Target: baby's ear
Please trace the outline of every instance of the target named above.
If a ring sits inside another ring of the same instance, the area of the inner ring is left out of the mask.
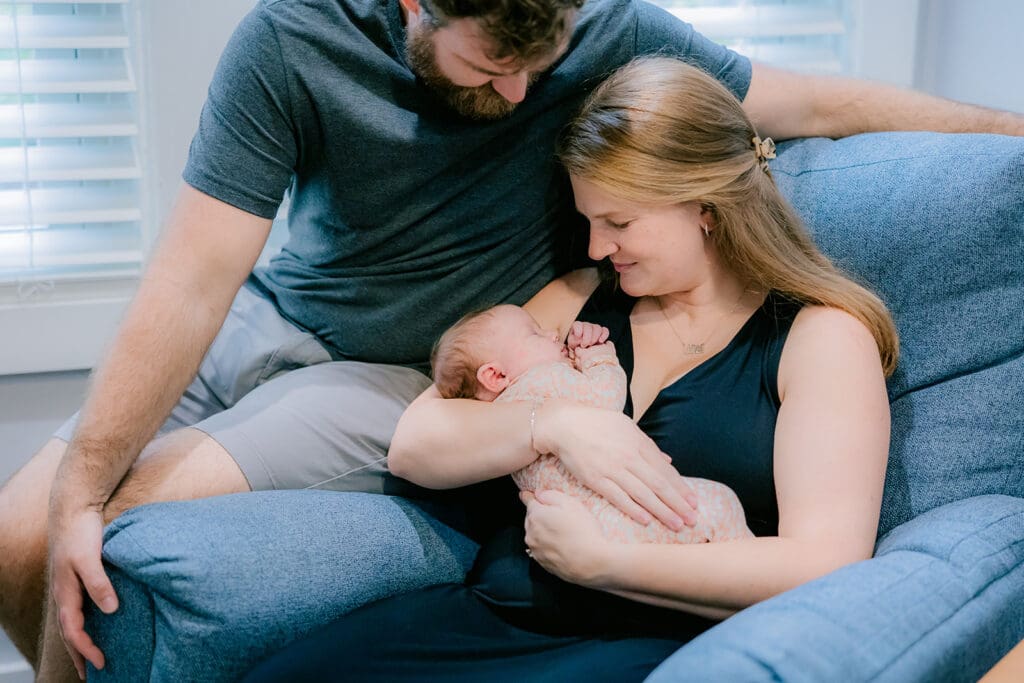
[[[476,373],[477,380],[481,387],[487,391],[496,395],[501,393],[509,385],[509,379],[500,365],[492,361],[481,366]]]

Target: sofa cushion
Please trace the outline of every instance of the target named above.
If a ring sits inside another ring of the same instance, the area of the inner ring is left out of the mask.
[[[646,683],[686,680],[763,682],[872,681],[898,683],[977,680],[1024,636],[1024,500],[1007,496],[982,496],[939,507],[894,530],[878,544],[877,558],[852,565],[747,609],[701,635],[675,653],[650,675]]]
[[[1024,377],[1019,362],[1024,346],[1024,138],[987,135],[949,135],[929,133],[882,133],[860,135],[839,140],[809,139],[782,144],[772,170],[781,189],[804,218],[820,246],[842,268],[876,290],[892,310],[901,336],[901,361],[888,386],[894,409],[893,442],[881,528],[883,532],[922,512],[954,499],[989,493],[1023,496]]]

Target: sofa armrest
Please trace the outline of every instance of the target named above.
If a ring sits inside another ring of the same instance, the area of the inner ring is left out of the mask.
[[[745,610],[698,637],[664,662],[648,678],[647,683],[664,683],[693,678],[703,681],[917,681],[976,681],[1024,636],[1024,499],[990,494],[954,502],[928,512],[892,530],[878,544],[875,558],[852,565]]]

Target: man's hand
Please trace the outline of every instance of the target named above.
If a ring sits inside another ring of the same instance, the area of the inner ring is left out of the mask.
[[[113,587],[103,569],[101,557],[103,521],[102,510],[92,507],[67,511],[52,510],[50,516],[50,566],[49,571],[50,595],[55,604],[55,613],[58,619],[61,636],[71,656],[80,678],[85,679],[85,659],[98,669],[102,669],[105,664],[104,656],[84,629],[83,590],[108,615],[117,609],[118,603]]]
[[[680,530],[684,524],[694,526],[697,520],[695,512],[697,498],[685,480],[671,464],[671,459],[625,415],[612,411],[584,406],[571,401],[548,400],[537,411],[535,441],[538,452],[557,455],[567,469],[582,483],[605,498],[623,512],[641,524],[649,524],[653,515],[672,530]]]

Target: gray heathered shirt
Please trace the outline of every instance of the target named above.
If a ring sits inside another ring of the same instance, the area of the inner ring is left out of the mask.
[[[682,55],[721,80],[742,100],[750,81],[749,61],[707,40],[658,7],[632,0],[590,0],[582,12],[568,53],[537,81],[511,118],[495,122],[474,122],[449,111],[418,81],[406,63],[399,0],[264,0],[242,21],[225,50],[213,80],[184,173],[185,181],[200,191],[260,217],[273,217],[287,188],[291,187],[290,236],[281,253],[255,275],[286,318],[317,335],[335,358],[423,366],[434,340],[464,312],[499,302],[522,303],[550,280],[580,263],[587,237],[574,211],[568,182],[552,154],[556,137],[600,78],[637,55],[659,52]]]

